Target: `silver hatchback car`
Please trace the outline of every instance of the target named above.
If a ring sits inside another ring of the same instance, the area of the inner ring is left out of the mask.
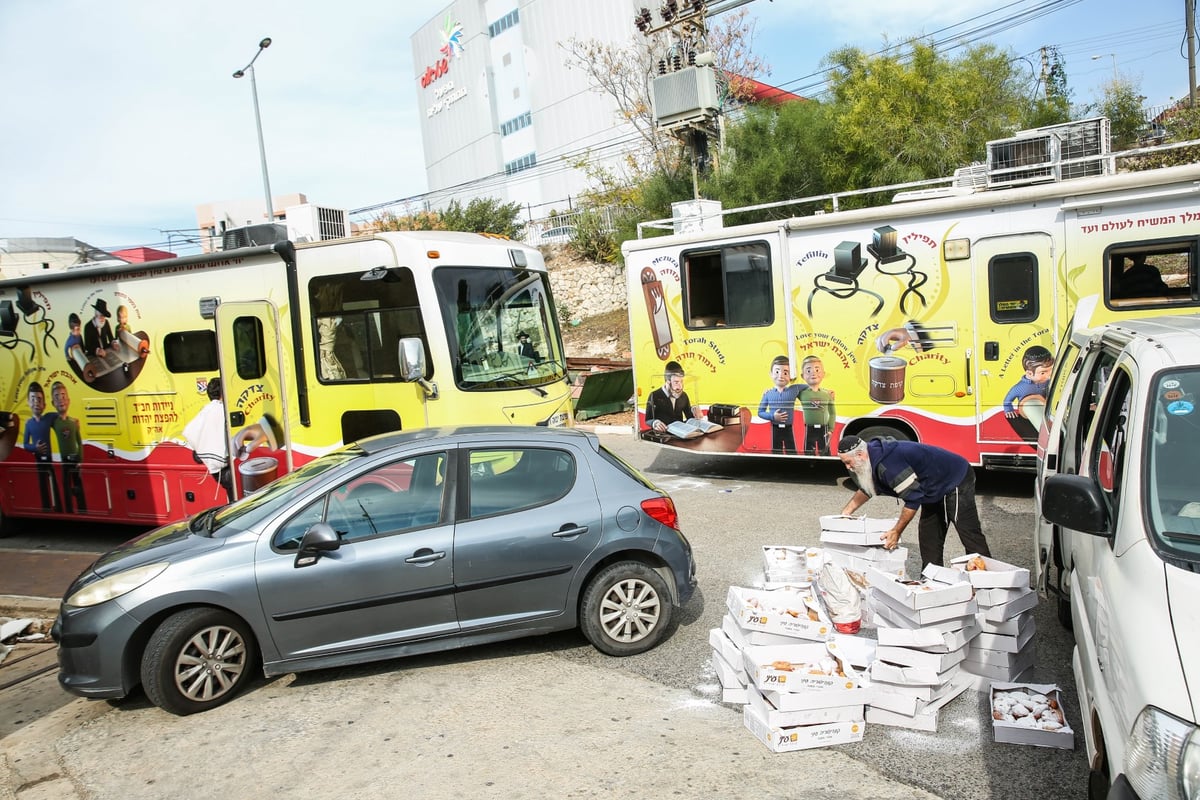
[[[140,683],[151,701],[175,715],[203,711],[229,701],[250,681],[259,662],[268,676],[422,653],[579,627],[595,648],[614,657],[641,653],[656,646],[670,631],[674,608],[687,602],[695,588],[695,563],[670,497],[584,430],[511,426],[425,430],[374,437],[322,456],[239,502],[145,534],[102,556],[68,587],[52,632],[59,644],[60,685],[72,693],[91,698],[122,698]]]

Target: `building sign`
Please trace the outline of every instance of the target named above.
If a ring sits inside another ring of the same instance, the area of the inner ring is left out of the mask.
[[[448,73],[451,58],[460,58],[464,50],[463,40],[464,34],[463,26],[457,22],[452,23],[451,18],[447,14],[441,34],[443,43],[439,51],[442,56],[434,65],[427,67],[421,78],[421,88],[427,88],[433,83]]]
[[[435,92],[436,101],[427,110],[427,117],[430,118],[446,110],[451,105],[467,96],[467,90],[464,88],[457,88],[452,80],[445,85],[438,87]]]

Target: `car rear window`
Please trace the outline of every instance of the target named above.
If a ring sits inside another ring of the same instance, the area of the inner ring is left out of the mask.
[[[602,457],[616,468],[649,489],[656,491],[660,490],[634,467],[619,456],[601,444],[599,448],[599,452]]]

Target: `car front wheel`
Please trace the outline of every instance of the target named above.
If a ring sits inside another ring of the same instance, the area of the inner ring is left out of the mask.
[[[210,608],[195,608],[178,612],[165,620],[151,636],[142,658],[141,677],[146,696],[156,705],[173,714],[186,715],[211,709],[232,699],[248,682],[257,659],[257,648],[252,635],[243,621],[228,612]]]
[[[673,612],[667,585],[663,578],[649,566],[638,562],[628,561],[612,564],[595,576],[584,591],[581,612],[581,628],[587,639],[601,652],[614,656],[627,656],[649,651],[665,637]]]

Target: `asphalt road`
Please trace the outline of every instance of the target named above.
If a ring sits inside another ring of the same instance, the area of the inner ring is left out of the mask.
[[[937,734],[868,724],[863,742],[788,754],[772,754],[742,727],[741,708],[719,703],[720,687],[709,662],[708,632],[720,625],[727,588],[761,581],[761,545],[818,545],[820,514],[838,512],[847,498],[840,464],[799,464],[759,458],[718,458],[660,450],[626,435],[601,435],[604,443],[673,494],[699,565],[700,591],[682,612],[672,637],[652,652],[622,660],[602,656],[575,633],[257,682],[247,694],[214,711],[188,718],[176,718],[149,705],[140,695],[115,703],[74,700],[6,738],[0,768],[0,798],[74,797],[100,800],[197,796],[258,797],[269,793],[317,798],[430,797],[610,797],[614,796],[787,797],[814,792],[823,797],[1061,798],[1084,797],[1087,773],[1070,666],[1070,638],[1058,626],[1051,601],[1036,607],[1037,682],[1062,686],[1068,720],[1077,732],[1074,752],[994,743],[984,694],[969,690],[942,710]],[[980,511],[994,557],[1020,566],[1031,566],[1032,477],[981,471],[978,484]],[[880,497],[864,508],[872,517],[895,514],[894,502]],[[963,552],[952,534],[946,557]],[[913,545],[908,572],[920,571]]]

